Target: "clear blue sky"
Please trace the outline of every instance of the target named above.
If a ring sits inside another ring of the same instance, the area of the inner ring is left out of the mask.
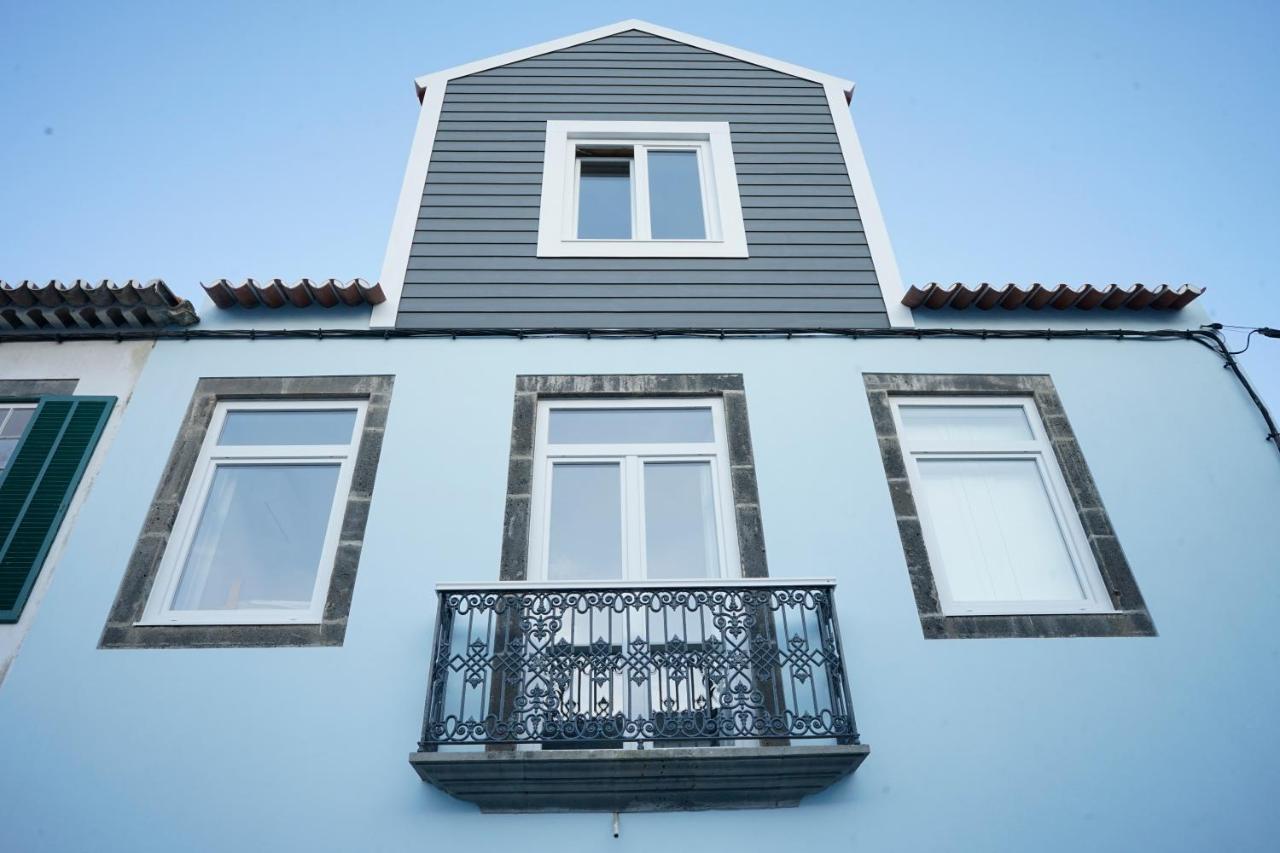
[[[202,279],[377,277],[416,117],[411,81],[415,75],[634,16],[856,80],[853,111],[906,281],[1193,283],[1209,286],[1208,307],[1224,323],[1280,326],[1280,121],[1278,117],[1280,2],[862,3],[651,2],[607,8],[598,3],[101,3],[0,0],[0,279],[161,278],[192,297]],[[1273,403],[1280,400],[1280,342],[1256,339],[1246,364]]]

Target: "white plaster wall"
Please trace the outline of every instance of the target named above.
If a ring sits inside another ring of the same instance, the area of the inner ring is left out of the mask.
[[[0,682],[4,678],[38,612],[70,532],[110,447],[140,372],[154,346],[153,342],[77,342],[73,344],[59,344],[55,342],[6,342],[0,343],[0,380],[27,379],[75,379],[77,383],[74,393],[80,395],[115,396],[117,403],[96,448],[18,622],[0,625]]]

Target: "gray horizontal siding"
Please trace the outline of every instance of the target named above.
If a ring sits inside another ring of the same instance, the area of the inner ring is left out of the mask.
[[[580,270],[568,271],[560,270],[534,273],[518,270],[422,270],[408,269],[405,284],[424,284],[458,282],[473,282],[479,285],[490,283],[594,283],[614,285],[624,292],[629,285],[656,283],[669,285],[675,288],[694,283],[703,284],[726,283],[727,275],[720,270],[624,271]],[[808,283],[837,284],[843,283],[876,284],[874,272],[766,271],[738,272],[731,278],[736,282],[766,285],[775,284],[779,285]]]
[[[650,284],[630,284],[625,290],[625,296],[621,295],[618,287],[599,283],[557,283],[536,285],[532,290],[536,295],[557,298],[709,298],[724,297],[757,299],[777,297],[771,285],[743,284],[726,284],[718,283],[682,285],[676,293],[669,285],[656,283]],[[787,297],[794,299],[827,298],[852,298],[875,299],[879,297],[879,288],[873,284],[854,286],[842,284],[795,284],[785,290]],[[432,297],[503,298],[514,297],[531,298],[531,287],[524,282],[492,284],[484,289],[484,297],[476,297],[476,291],[472,283],[441,283],[433,289]]]
[[[587,80],[601,80],[617,78],[630,80],[641,79],[652,82],[673,82],[689,78],[691,72],[697,72],[701,83],[712,84],[722,81],[732,81],[732,85],[763,85],[763,81],[778,78],[777,72],[747,65],[710,67],[691,69],[687,67],[641,68],[620,55],[615,65],[568,63],[551,63],[531,64],[527,61],[473,75],[473,79],[484,76],[492,81],[553,78],[563,82],[579,78]]]
[[[669,313],[688,312],[719,312],[725,309],[723,297],[697,298],[682,296],[658,297],[609,296],[595,297],[560,297],[541,295],[528,297],[443,298],[436,296],[424,300],[430,310],[449,312],[542,312],[555,313],[648,311]],[[737,297],[733,310],[796,313],[832,312],[867,313],[876,310],[878,299],[816,298],[765,298]],[[408,308],[415,307],[412,297]]]
[[[551,272],[612,272],[634,278],[633,273],[672,271],[687,273],[699,271],[697,259],[662,258],[658,259],[636,258],[548,258],[539,262],[539,269]],[[869,256],[844,258],[809,258],[727,259],[738,262],[724,269],[735,276],[751,273],[763,273],[768,280],[776,280],[776,273],[815,271],[873,271]],[[440,271],[474,270],[485,271],[514,270],[527,272],[529,265],[524,257],[498,257],[488,254],[481,257],[429,257],[410,263],[409,269]],[[713,270],[711,274],[721,274],[722,270]]]
[[[537,216],[524,216],[519,210],[514,217],[509,209],[494,209],[484,215],[472,215],[468,210],[448,209],[433,217],[419,219],[418,230],[507,231],[536,231],[538,223]],[[748,243],[752,242],[752,232],[798,232],[809,234],[818,232],[845,233],[862,233],[861,223],[844,218],[825,219],[817,217],[802,220],[797,218],[758,220],[744,212],[746,218]],[[700,261],[715,269],[714,258]],[[521,239],[514,234],[511,239]]]
[[[505,119],[485,120],[460,119],[451,121],[448,126],[448,130],[438,131],[437,138],[454,131],[460,132],[473,131],[494,131],[515,133],[524,132],[541,134],[545,126],[545,122],[537,121],[527,121],[519,117]],[[740,122],[735,125],[735,129],[740,132],[774,133],[793,132],[823,132],[812,124],[801,121],[796,122]]]
[[[657,98],[697,94],[707,91],[701,83],[692,83],[681,80],[673,80],[658,84],[621,78],[607,85],[588,81],[565,80],[558,78],[521,78],[517,81],[493,82],[478,85],[464,80],[455,81],[453,90],[459,94],[482,95],[524,96],[529,85],[537,85],[541,91],[549,95],[614,95],[619,94],[653,96]],[[741,81],[716,87],[717,92],[727,98],[743,96],[780,97],[795,89],[811,86],[804,80],[781,85],[765,85],[766,81]]]
[[[528,243],[516,243],[494,232],[434,231],[418,235],[415,239],[413,250],[416,256],[456,257],[463,253],[466,257],[492,256],[490,257],[536,257],[536,246]],[[861,235],[845,235],[850,239],[836,243],[827,242],[827,234],[795,235],[780,233],[771,233],[758,236],[752,247],[752,258],[807,258],[861,256],[869,256],[865,241],[858,245]]]
[[[437,185],[436,190],[444,190],[433,194],[430,206],[424,204],[421,209],[423,216],[429,218],[434,215],[448,215],[431,212],[437,207],[463,207],[476,210],[478,204],[484,205],[482,209],[503,208],[512,208],[524,211],[531,209],[537,215],[538,205],[529,203],[538,201],[538,194],[529,191],[530,187],[515,189],[505,187],[499,192],[477,193],[451,189],[459,185]],[[856,211],[856,207],[847,193],[832,195],[808,192],[808,187],[791,188],[791,194],[773,193],[743,193],[744,197],[750,195],[773,196],[766,203],[771,206],[752,208],[750,217],[744,209],[746,218],[776,218],[785,206],[794,206],[820,218],[831,218],[825,209],[842,209],[848,211]]]
[[[877,327],[887,325],[884,306],[825,95],[818,84],[633,30],[451,81],[446,92],[401,299],[398,325],[407,328],[650,328]],[[729,121],[750,256],[744,259],[684,258],[536,258],[536,246],[546,121],[556,119],[688,121]]]
[[[547,329],[587,329],[618,328],[645,329],[722,329],[881,328],[889,326],[881,304],[875,312],[838,312],[780,313],[739,311],[732,305],[712,312],[673,311],[668,313],[634,310],[619,312],[595,312],[584,310],[557,312],[517,311],[502,313],[444,313],[431,311],[402,312],[397,319],[397,327],[413,329]]]
[[[491,160],[485,163],[486,171],[482,174],[476,174],[477,167],[472,163],[455,159],[432,162],[432,179],[451,181],[467,179],[465,175],[461,178],[441,177],[453,172],[469,173],[477,183],[486,180],[491,176],[500,174],[541,173],[541,160],[528,162],[505,160]],[[818,165],[802,163],[777,163],[762,165],[737,161],[737,171],[740,179],[750,175],[777,175],[826,176],[835,175],[847,182],[847,174],[842,163],[835,163],[828,165]]]

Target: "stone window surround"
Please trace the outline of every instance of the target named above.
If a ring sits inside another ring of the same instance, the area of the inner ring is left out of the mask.
[[[0,380],[0,402],[35,402],[42,396],[51,395],[64,396],[73,394],[78,384],[78,379],[16,379],[12,380]]]
[[[199,379],[145,519],[98,645],[104,649],[317,646],[341,646],[344,639],[394,379],[388,375],[255,377],[208,377]],[[367,410],[342,523],[339,543],[320,624],[222,625],[139,625],[175,521],[217,403],[230,400],[288,400],[293,399],[368,400]]]
[[[924,637],[928,639],[1156,636],[1156,630],[1054,386],[1049,375],[863,373],[863,378]],[[1032,397],[1038,411],[1112,603],[1115,612],[1050,615],[945,616],[942,611],[889,400],[913,395],[990,396]]]
[[[735,517],[742,577],[753,578],[769,577],[743,381],[741,374],[616,374],[612,375],[518,375],[516,381],[499,580],[520,582],[528,578],[529,536],[534,438],[538,399],[571,398],[670,398],[719,396],[723,401]]]

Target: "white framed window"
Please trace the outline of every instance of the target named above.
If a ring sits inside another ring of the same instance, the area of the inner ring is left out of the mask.
[[[720,398],[681,399],[561,399],[539,401],[536,420],[530,532],[529,578],[536,580],[619,580],[736,577],[740,572],[723,409]]]
[[[747,247],[728,122],[552,121],[547,124],[538,242],[538,257],[748,257]]]
[[[367,405],[367,401],[224,401],[217,404],[183,499],[142,620],[137,624],[256,624],[317,623],[321,621]]]
[[[1114,610],[1033,399],[1005,397],[899,396],[890,398],[908,475],[944,615],[1057,614],[1103,612]]]
[[[2,403],[0,407],[0,472],[3,472],[16,449],[28,424],[35,413],[36,405],[32,403]]]

